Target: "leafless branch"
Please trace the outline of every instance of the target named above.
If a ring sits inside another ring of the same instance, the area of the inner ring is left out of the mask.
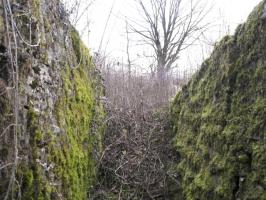
[[[206,16],[209,13],[208,6],[204,5],[202,0],[193,1],[193,0],[188,1],[174,0],[150,0],[146,3],[140,0],[135,0],[140,9],[140,12],[145,22],[144,24],[133,22],[130,26],[133,32],[134,32],[141,36],[153,49],[156,56],[157,64],[156,69],[159,76],[169,72],[173,68],[174,68],[179,57],[180,52],[192,45],[199,37],[204,30],[208,27],[208,23],[204,23]]]

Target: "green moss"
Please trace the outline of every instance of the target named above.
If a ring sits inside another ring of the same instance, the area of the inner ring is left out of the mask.
[[[27,26],[31,17],[32,27],[32,43],[37,44],[40,36],[40,43],[38,47],[23,49],[23,43],[20,49],[31,54],[34,59],[34,64],[31,59],[26,59],[19,53],[19,62],[22,70],[19,76],[21,101],[19,107],[19,129],[23,131],[19,135],[19,162],[16,173],[16,178],[21,187],[20,189],[15,183],[12,193],[15,199],[30,200],[70,199],[77,200],[87,199],[88,193],[96,177],[99,154],[101,154],[104,128],[103,121],[105,114],[99,97],[104,93],[100,77],[92,62],[91,54],[81,41],[77,32],[66,25],[67,19],[59,20],[59,15],[55,13],[51,16],[52,9],[46,9],[47,13],[43,12],[40,0],[31,0],[30,5],[31,16],[17,16],[17,24],[22,27],[21,33],[27,42],[29,38]],[[41,76],[39,69],[45,65],[50,66],[49,71],[53,85],[46,83],[42,90],[28,93],[25,86],[29,75],[37,78],[30,85],[33,90],[39,86],[37,75]],[[0,99],[0,129],[6,128],[6,120],[9,124],[13,121],[11,100],[2,95]],[[9,145],[4,146],[4,141],[0,141],[0,156],[3,163],[7,158],[11,159],[13,139],[11,135],[4,138]],[[68,49],[64,49],[64,40],[63,36],[51,34],[51,20],[57,28],[64,30],[72,40],[72,46],[67,44]],[[0,199],[4,195],[9,174],[1,170],[1,178],[6,179],[0,182]],[[48,60],[48,52],[55,50],[54,45],[60,49],[52,60]],[[53,105],[50,100],[51,95],[58,100],[53,111]],[[18,4],[27,6],[28,1],[18,0]],[[0,18],[0,33],[3,28],[3,18]],[[45,164],[55,166],[47,171]],[[35,74],[27,73],[32,66]],[[50,94],[42,96],[47,89]],[[17,196],[21,189],[21,199]],[[53,77],[52,73],[61,73]],[[48,107],[39,104],[48,103]],[[56,5],[60,2],[49,2]],[[54,96],[55,89],[58,95]],[[44,27],[46,33],[42,32]],[[57,72],[60,67],[61,72]],[[55,127],[57,131],[53,133]],[[46,99],[42,98],[50,96]]]
[[[32,5],[33,9],[32,13],[33,11],[33,15],[36,19],[40,19],[40,0],[32,0]]]
[[[181,160],[177,167],[178,174],[182,175],[182,186],[185,199],[261,199],[265,199],[265,179],[266,172],[264,167],[266,163],[265,135],[266,131],[266,105],[265,101],[266,87],[265,64],[266,24],[261,18],[264,1],[253,12],[246,23],[238,27],[236,35],[225,37],[216,47],[210,58],[203,64],[201,69],[175,98],[172,108],[172,116],[176,138],[176,147],[181,156]]]
[[[21,184],[21,200],[38,200],[61,199],[59,198],[78,200],[87,199],[88,194],[96,178],[97,172],[98,157],[102,150],[102,139],[104,131],[103,119],[105,115],[103,106],[99,100],[104,91],[100,81],[100,76],[96,73],[89,52],[79,39],[77,34],[72,40],[73,46],[73,55],[69,55],[71,64],[75,63],[74,67],[69,65],[63,66],[61,73],[62,87],[58,92],[59,95],[54,112],[59,126],[61,130],[61,134],[56,134],[51,131],[50,125],[43,121],[45,113],[35,111],[31,106],[27,113],[27,132],[29,135],[29,142],[28,149],[23,150],[28,157],[20,162],[17,172],[17,177]],[[48,173],[45,168],[38,162],[44,162],[54,166]],[[35,80],[31,85],[32,88],[36,88],[38,84]]]
[[[44,17],[44,27],[46,32],[49,33],[52,29],[50,22],[48,18]]]
[[[0,33],[2,34],[4,32],[5,28],[4,18],[1,16],[0,17]]]
[[[17,173],[17,177],[21,182],[21,200],[35,200],[50,199],[51,192],[48,180],[45,177],[43,168],[36,162],[40,157],[40,148],[38,145],[44,140],[44,135],[40,128],[39,121],[38,123],[39,116],[34,110],[30,108],[27,114],[27,128],[30,135],[30,148],[26,150],[28,151],[29,158],[28,162],[24,161],[18,166]]]
[[[74,29],[72,29],[71,34],[72,43],[77,60],[77,62],[83,65],[93,67],[92,64],[92,57],[90,55],[89,51],[80,39],[78,32]]]
[[[67,155],[58,155],[60,159],[65,159],[63,169],[57,169],[59,172],[58,176],[66,175],[64,183],[66,188],[65,192],[69,195],[68,198],[72,197],[74,199],[85,199],[88,187],[91,183],[91,178],[95,175],[94,168],[95,163],[92,157],[92,143],[94,142],[94,138],[90,135],[89,130],[93,116],[92,117],[93,99],[93,95],[90,83],[84,72],[79,68],[71,73],[69,68],[63,79],[64,81],[64,93],[57,105],[57,116],[60,126],[66,130],[67,135],[64,139],[64,142],[60,148],[63,148]],[[61,151],[58,148],[57,151]]]
[[[49,161],[56,163],[54,171],[57,179],[62,181],[62,195],[67,199],[86,199],[90,188],[95,180],[97,171],[97,162],[95,152],[100,152],[102,147],[101,147],[103,128],[101,125],[97,130],[92,130],[92,123],[99,123],[98,120],[105,116],[102,105],[97,102],[96,96],[99,95],[99,91],[96,91],[94,85],[95,78],[90,77],[94,68],[91,62],[91,58],[88,53],[87,49],[82,45],[74,48],[78,61],[80,55],[83,58],[76,67],[77,68],[72,69],[67,65],[62,73],[63,87],[61,96],[56,105],[56,111],[57,119],[61,129],[66,131],[66,134],[61,136],[60,140],[54,141],[49,147]],[[76,42],[80,45],[82,44],[76,37],[72,39],[73,46],[77,45]],[[77,49],[83,52],[76,52]]]

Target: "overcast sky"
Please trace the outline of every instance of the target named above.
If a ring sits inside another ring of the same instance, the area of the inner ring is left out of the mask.
[[[130,19],[135,18],[138,14],[133,0],[96,0],[94,4],[89,8],[88,17],[90,20],[90,33],[88,38],[87,31],[83,34],[83,38],[86,43],[93,51],[97,51],[99,47],[110,10],[113,7],[112,13],[103,39],[102,47],[102,51],[106,50],[106,54],[110,57],[116,58],[120,60],[125,59],[126,40],[125,27],[125,22],[126,18]],[[212,23],[212,25],[206,33],[208,43],[213,43],[219,40],[229,32],[232,35],[237,25],[244,22],[248,15],[261,0],[209,0],[209,6],[212,8],[206,20]],[[204,58],[206,58],[211,51],[211,46],[199,45],[193,47],[186,52],[183,52],[181,56],[178,64],[181,69],[184,69],[190,67],[196,68],[201,63]],[[142,55],[147,50],[143,47],[137,46],[134,42],[135,38],[132,36],[131,47],[131,55],[132,59],[139,58],[138,56]],[[79,22],[78,28],[80,31],[84,29],[85,21],[84,19]],[[135,62],[139,64],[139,61]]]

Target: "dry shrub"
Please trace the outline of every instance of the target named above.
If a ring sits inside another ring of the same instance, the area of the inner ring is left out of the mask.
[[[109,64],[102,70],[104,75],[106,90],[106,105],[108,116],[106,120],[107,126],[104,142],[104,151],[101,160],[100,166],[99,181],[92,192],[91,199],[134,199],[138,200],[143,199],[173,199],[172,194],[178,193],[179,184],[177,175],[173,173],[172,168],[177,161],[179,156],[172,147],[171,143],[173,136],[171,133],[171,125],[168,114],[169,103],[176,91],[181,80],[169,75],[164,80],[163,84],[158,84],[157,78],[151,74],[142,74],[129,72],[127,67],[120,65],[118,70],[114,70],[114,66]]]

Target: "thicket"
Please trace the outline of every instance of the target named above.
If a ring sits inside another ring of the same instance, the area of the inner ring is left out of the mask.
[[[168,76],[164,85],[158,84],[157,78],[151,74],[132,73],[135,68],[131,67],[129,72],[127,63],[116,66],[109,66],[118,62],[113,63],[104,64],[102,71],[105,82],[106,93],[105,105],[107,113],[106,124],[106,128],[104,140],[104,150],[100,161],[98,181],[89,198],[94,199],[176,199],[179,193],[179,182],[177,177],[173,168],[178,159],[178,154],[173,148],[172,140],[174,136],[172,134],[169,113],[170,99],[173,97],[183,80],[174,78],[174,76]],[[160,85],[164,88],[159,89]]]

